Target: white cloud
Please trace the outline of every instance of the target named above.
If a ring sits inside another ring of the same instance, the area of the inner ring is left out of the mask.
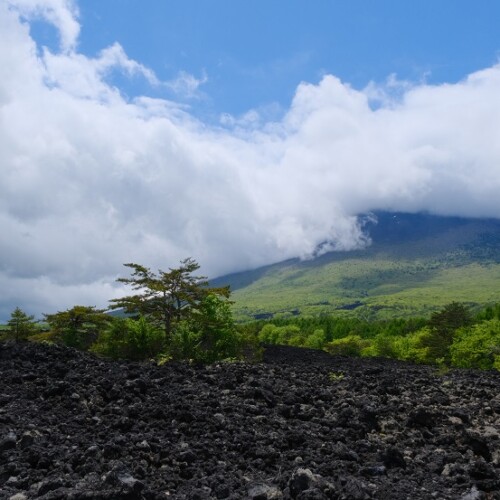
[[[165,85],[179,97],[192,99],[200,97],[199,87],[208,81],[207,74],[203,73],[202,77],[198,79],[193,75],[185,71],[180,71],[175,79],[172,80],[165,83]]]
[[[80,26],[78,20],[78,9],[74,0],[1,0],[13,9],[17,10],[25,19],[31,20],[41,18],[53,24],[59,30],[61,47],[63,51],[70,51],[74,49],[77,43],[80,30]]]
[[[318,247],[348,249],[365,242],[354,215],[376,209],[417,211],[423,209],[442,214],[497,217],[500,212],[500,99],[500,69],[498,65],[473,74],[457,84],[434,86],[421,83],[394,90],[394,81],[381,88],[358,91],[328,74],[317,85],[301,83],[283,120],[265,124],[260,113],[250,111],[240,119],[228,118],[225,130],[201,124],[177,104],[144,96],[128,103],[107,81],[108,72],[116,69],[157,82],[152,71],[129,59],[118,43],[102,51],[95,59],[75,51],[79,28],[73,2],[0,0],[0,64],[4,75],[0,82],[0,233],[0,285],[2,289],[0,320],[19,303],[30,313],[51,312],[79,303],[102,306],[114,296],[114,278],[123,272],[121,263],[133,261],[156,268],[174,266],[188,255],[200,261],[206,274],[214,275],[269,263],[290,257],[312,255]],[[18,12],[26,18],[40,11],[60,28],[63,42],[60,54],[38,50]],[[187,89],[196,92],[202,81],[185,78]],[[373,96],[378,96],[379,104],[373,108]]]

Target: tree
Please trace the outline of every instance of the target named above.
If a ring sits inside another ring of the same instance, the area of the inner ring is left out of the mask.
[[[17,341],[24,340],[28,337],[35,332],[34,316],[29,316],[25,313],[17,306],[16,309],[11,313],[11,317],[7,324],[8,325],[7,336],[8,338],[12,338]]]
[[[215,288],[209,288],[206,277],[192,276],[201,267],[195,260],[188,258],[183,260],[178,268],[171,268],[167,271],[159,270],[157,274],[153,273],[150,269],[138,264],[132,263],[123,264],[133,270],[131,278],[120,278],[116,281],[133,286],[132,289],[140,293],[112,300],[112,309],[124,309],[125,313],[142,315],[158,325],[164,330],[167,343],[172,336],[175,327],[183,321],[190,318],[193,312],[199,308],[205,298],[210,294],[227,298],[230,296],[229,287]]]
[[[469,325],[471,323],[472,319],[469,309],[464,304],[456,302],[452,302],[444,307],[441,311],[432,314],[429,322],[429,326],[434,329],[441,332],[452,332],[459,328]]]
[[[93,306],[77,306],[65,311],[44,315],[52,330],[59,339],[68,346],[86,350],[96,341],[99,335],[107,326],[112,319],[109,315],[104,314],[104,310],[97,309]]]
[[[464,304],[453,302],[444,307],[441,311],[432,314],[429,323],[429,332],[427,336],[423,336],[420,344],[416,347],[427,349],[428,358],[432,362],[450,362],[450,354],[449,349],[453,341],[454,332],[459,328],[470,325],[472,318],[470,312]]]

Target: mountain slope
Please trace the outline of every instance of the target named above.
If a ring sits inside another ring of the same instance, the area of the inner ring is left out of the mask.
[[[356,315],[366,318],[381,318],[427,314],[454,300],[474,304],[483,304],[500,301],[500,219],[470,219],[419,214],[385,213],[376,213],[376,222],[368,217],[365,228],[373,243],[365,249],[348,252],[331,252],[312,260],[302,261],[294,259],[246,272],[233,274],[214,280],[213,284],[230,284],[233,291],[234,309],[237,319],[246,320],[285,315],[330,313]]]

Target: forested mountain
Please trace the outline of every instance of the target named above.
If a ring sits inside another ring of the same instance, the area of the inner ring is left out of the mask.
[[[492,303],[500,300],[500,219],[472,219],[431,215],[379,212],[361,217],[365,232],[371,237],[371,243],[365,250],[330,252],[310,260],[293,259],[254,270],[227,275],[212,281],[214,287],[220,283],[230,284],[233,291],[234,310],[238,319],[245,320],[279,316],[331,313],[359,316],[368,319],[427,314],[452,301],[464,302],[471,305]]]

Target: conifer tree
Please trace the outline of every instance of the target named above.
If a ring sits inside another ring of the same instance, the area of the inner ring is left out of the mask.
[[[81,306],[77,305],[70,309],[53,314],[45,314],[46,321],[48,322],[53,332],[68,346],[86,350],[97,340],[99,333],[107,327],[112,318],[104,313],[104,310],[97,309],[93,306]]]
[[[123,264],[132,269],[132,276],[128,278],[120,278],[116,281],[130,285],[136,294],[112,300],[112,309],[123,309],[126,313],[144,316],[158,325],[164,330],[167,342],[171,337],[176,325],[183,320],[191,318],[193,311],[198,310],[204,298],[211,294],[228,298],[230,293],[228,287],[216,288],[209,287],[206,277],[192,275],[201,267],[195,260],[188,258],[181,262],[179,267],[171,268],[167,271],[160,270],[156,274],[146,267],[133,263]]]
[[[25,339],[35,332],[34,316],[29,316],[18,307],[16,307],[14,311],[11,313],[11,317],[7,324],[8,326],[7,337],[15,339],[17,341]]]

